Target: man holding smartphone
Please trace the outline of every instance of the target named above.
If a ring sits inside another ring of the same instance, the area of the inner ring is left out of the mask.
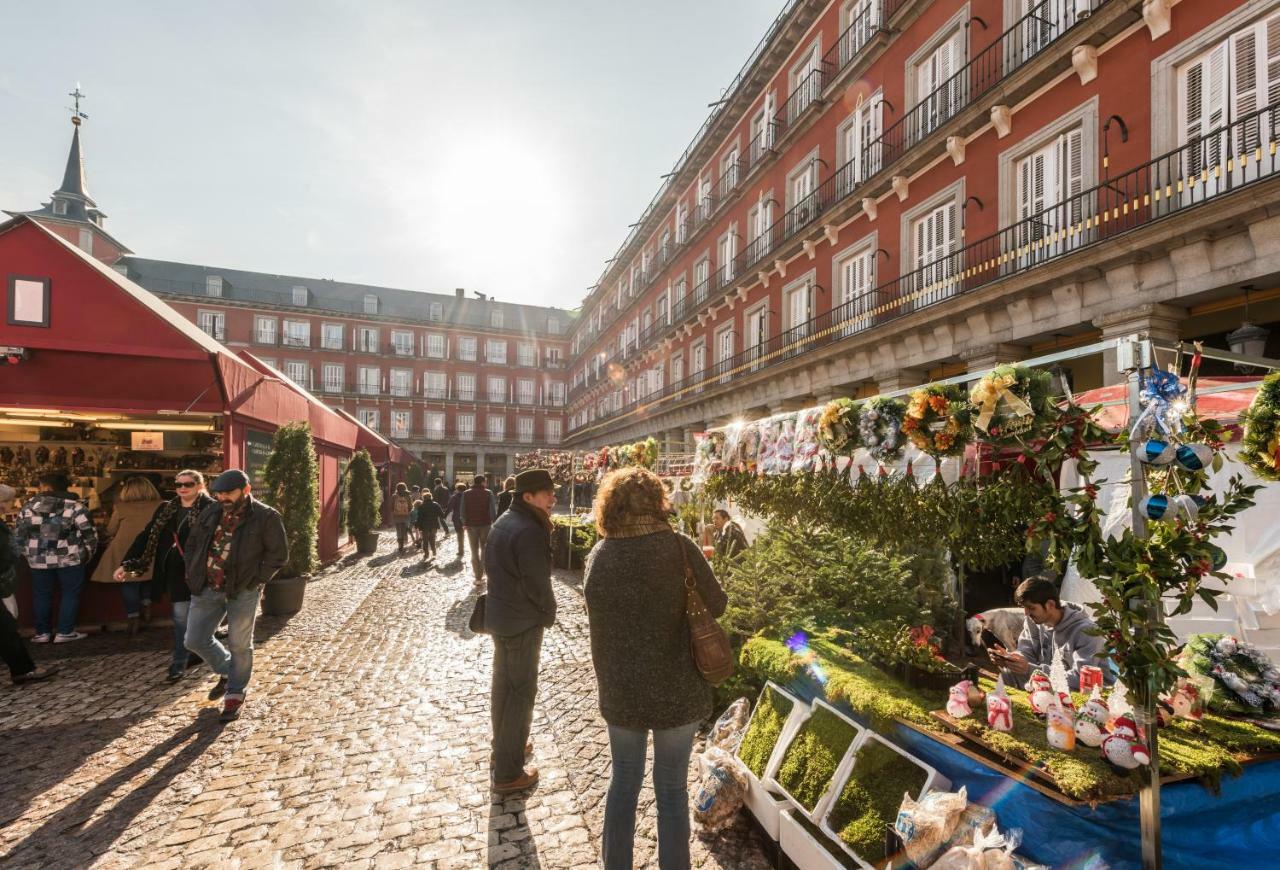
[[[1102,638],[1089,633],[1095,626],[1079,604],[1060,602],[1056,585],[1042,577],[1026,579],[1015,591],[1015,602],[1022,607],[1027,618],[1015,651],[1007,650],[997,641],[987,649],[990,660],[1001,668],[1006,684],[1024,687],[1032,670],[1037,669],[1048,672],[1057,654],[1061,650],[1071,691],[1079,690],[1080,670],[1081,666],[1093,666],[1102,668],[1105,683],[1110,684],[1114,679],[1102,655]]]

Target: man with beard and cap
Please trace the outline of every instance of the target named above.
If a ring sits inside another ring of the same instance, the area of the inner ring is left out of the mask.
[[[229,721],[239,717],[252,671],[254,621],[262,588],[288,560],[288,544],[280,513],[252,497],[250,480],[242,470],[230,469],[218,475],[208,487],[218,502],[205,509],[195,521],[185,553],[187,581],[192,594],[185,646],[206,661],[219,680],[207,696],[213,701],[225,695],[221,721]],[[225,614],[230,626],[226,647],[213,634]]]

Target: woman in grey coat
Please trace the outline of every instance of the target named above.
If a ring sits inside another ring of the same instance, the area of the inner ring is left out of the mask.
[[[643,782],[649,731],[653,732],[654,754],[653,780],[658,812],[659,866],[664,870],[689,868],[689,817],[687,779],[694,732],[712,713],[713,689],[699,674],[692,657],[685,608],[685,564],[692,568],[698,590],[711,613],[721,615],[727,600],[696,543],[674,531],[666,518],[669,507],[660,478],[643,468],[625,468],[610,473],[601,484],[594,506],[601,539],[588,557],[584,585],[601,713],[608,725],[613,767],[606,803],[602,852],[606,870],[631,867],[637,801]]]

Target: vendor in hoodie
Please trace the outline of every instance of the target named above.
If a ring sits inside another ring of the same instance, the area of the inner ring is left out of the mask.
[[[1043,578],[1030,578],[1021,583],[1015,592],[1015,603],[1022,607],[1027,618],[1015,651],[1007,651],[998,645],[988,651],[992,662],[1001,667],[1005,682],[1023,688],[1031,672],[1036,669],[1049,673],[1058,649],[1062,649],[1070,690],[1079,691],[1080,667],[1090,665],[1102,668],[1105,683],[1111,683],[1113,679],[1102,652],[1102,638],[1090,632],[1095,624],[1078,604],[1061,602],[1055,584]]]

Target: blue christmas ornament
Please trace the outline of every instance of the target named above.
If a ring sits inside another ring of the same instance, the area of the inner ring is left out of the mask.
[[[1153,465],[1167,465],[1175,459],[1176,446],[1157,439],[1150,439],[1143,444],[1139,452],[1139,458],[1142,462]]]
[[[1164,518],[1167,514],[1172,518],[1168,496],[1161,494],[1156,494],[1145,497],[1140,504],[1140,510],[1149,519],[1158,521]]]
[[[1211,547],[1212,557],[1212,567],[1215,572],[1225,567],[1228,560],[1227,555],[1224,550],[1216,546]]]
[[[1146,378],[1140,396],[1143,409],[1139,417],[1133,422],[1132,431],[1138,435],[1156,431],[1167,437],[1171,437],[1181,430],[1186,388],[1175,373],[1161,369],[1157,364],[1153,364],[1151,371]]]
[[[1184,444],[1176,447],[1175,460],[1180,467],[1189,471],[1200,471],[1209,467],[1213,456],[1213,450],[1208,444]]]

